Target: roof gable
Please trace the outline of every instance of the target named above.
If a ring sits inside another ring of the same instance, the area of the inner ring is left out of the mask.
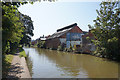
[[[56,32],[46,39],[50,39],[60,37],[67,33],[68,32],[80,33],[84,33],[83,32],[77,25],[77,23],[74,23],[74,24],[67,26],[57,30],[57,32]]]
[[[83,33],[83,32],[78,26],[74,26],[70,31],[69,29],[69,32],[74,33]]]
[[[76,24],[78,23],[75,23],[70,25],[57,30],[57,32],[67,29],[71,28],[78,25]]]

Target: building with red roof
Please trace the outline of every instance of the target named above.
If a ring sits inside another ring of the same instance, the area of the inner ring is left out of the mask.
[[[70,46],[74,47],[74,45],[80,45],[82,42],[82,38],[83,32],[77,25],[77,23],[72,24],[70,25],[57,30],[57,31],[46,39],[46,47],[49,48],[56,49],[59,47],[57,46],[63,45],[67,48],[70,48]]]

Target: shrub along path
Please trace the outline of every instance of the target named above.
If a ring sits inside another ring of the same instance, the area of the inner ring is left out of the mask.
[[[19,53],[16,53],[13,58],[11,65],[10,70],[8,73],[8,77],[6,78],[31,78],[28,68],[26,62],[25,58],[23,57],[20,58],[19,55]]]

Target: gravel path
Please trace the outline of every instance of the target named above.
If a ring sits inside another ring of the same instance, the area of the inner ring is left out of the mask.
[[[8,78],[31,78],[28,68],[26,62],[25,58],[23,57],[20,58],[19,55],[19,53],[16,53],[13,58],[11,65],[10,71],[9,71],[7,79]]]

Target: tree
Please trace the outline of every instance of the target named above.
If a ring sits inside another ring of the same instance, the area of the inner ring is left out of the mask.
[[[12,2],[7,2],[6,0],[2,0],[2,6],[0,6],[2,9],[2,55],[3,53],[2,58],[2,62],[3,66],[2,64],[3,69],[2,70],[2,74],[3,78],[6,77],[7,73],[6,69],[7,71],[8,69],[7,70],[8,66],[9,64],[10,66],[9,62],[6,61],[6,56],[4,56],[8,53],[14,53],[14,49],[15,51],[20,44],[21,39],[22,39],[24,43],[25,40],[30,40],[30,35],[33,36],[33,29],[32,20],[30,19],[31,18],[25,15],[22,16],[25,18],[22,18],[27,20],[24,20],[28,22],[26,23],[21,20],[21,14],[18,10],[18,7],[24,4],[27,4],[28,2],[29,1],[25,0],[21,2],[14,2],[11,0],[10,1]],[[33,4],[33,2],[29,2],[32,4]],[[53,0],[48,0],[51,1]],[[1,27],[0,29],[1,31]],[[29,26],[26,26],[27,25]]]
[[[5,53],[10,51],[10,47],[13,47],[9,45],[15,43],[17,43],[18,44],[23,36],[23,42],[25,41],[24,39],[27,38],[25,39],[30,41],[31,38],[30,37],[29,35],[30,35],[32,35],[33,37],[33,32],[31,31],[33,31],[32,27],[28,29],[30,29],[29,31],[31,32],[25,31],[27,33],[23,33],[24,31],[24,27],[21,27],[26,25],[23,25],[23,22],[21,22],[20,17],[20,12],[18,11],[18,7],[25,4],[30,3],[32,4],[36,1],[28,1],[26,0],[18,2],[13,2],[12,0],[9,2],[5,1],[7,0],[2,0],[2,37],[3,35],[2,40],[2,53]],[[42,1],[46,1],[53,2],[57,0],[44,0]],[[25,18],[31,20],[29,16],[28,18],[26,15],[23,15]],[[43,0],[39,0],[37,1],[41,1]],[[28,25],[31,25],[32,21],[31,23]],[[27,28],[26,30],[28,30]],[[28,34],[30,34],[28,35],[27,34]]]
[[[30,38],[31,39],[29,35],[33,36],[33,25],[32,21],[30,17],[22,14],[18,11],[18,7],[21,5],[28,3],[29,2],[7,2],[3,1],[2,4],[2,37],[3,35],[2,40],[2,53],[13,53],[19,45],[19,44],[22,38],[22,41],[25,41],[23,42],[24,44],[26,40],[27,43],[29,39],[30,42]]]
[[[8,2],[3,1],[2,4],[2,8],[1,6],[2,10],[2,55],[3,53],[2,58],[2,62],[3,66],[2,64],[3,69],[2,70],[2,75],[3,73],[2,77],[6,77],[8,68],[9,68],[10,64],[6,59],[7,59],[6,56],[7,53],[14,53],[14,52],[19,45],[19,43],[22,37],[23,37],[22,32],[24,31],[24,27],[22,27],[23,25],[21,21],[20,20],[20,16],[19,18],[20,14],[19,15],[18,11],[17,7],[22,3]]]
[[[95,40],[93,41],[97,47],[95,53],[96,54],[100,54],[105,57],[112,59],[114,58],[115,59],[120,59],[120,34],[119,36],[120,32],[120,17],[118,16],[120,13],[119,14],[120,8],[116,7],[118,6],[118,2],[103,2],[99,5],[101,6],[100,10],[96,10],[98,15],[95,21],[94,19],[94,23],[95,22],[94,26],[92,26],[88,25],[91,30],[91,31],[94,35],[94,37],[98,40]]]
[[[29,44],[29,43],[31,40],[31,36],[35,35],[33,33],[34,28],[33,23],[33,22],[29,16],[22,14],[21,15],[21,20],[25,29],[23,33],[21,34],[23,34],[23,38],[21,39],[20,44],[24,45],[25,43],[25,45]]]
[[[4,4],[2,4],[2,11],[3,9],[2,16],[2,49],[3,53],[8,52],[9,52],[11,46],[9,45],[16,42],[16,43],[20,43],[19,42],[23,36],[22,33],[24,28],[21,26],[23,25],[20,21],[19,14],[16,6],[13,6],[8,3]]]

